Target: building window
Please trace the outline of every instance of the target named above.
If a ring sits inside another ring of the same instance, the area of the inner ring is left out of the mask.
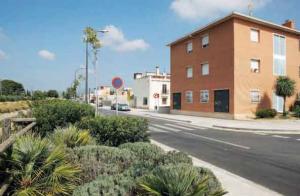
[[[251,104],[252,103],[259,103],[260,101],[260,94],[259,90],[254,90],[250,91]]]
[[[167,86],[168,85],[164,84],[162,86],[162,94],[167,94]]]
[[[209,101],[209,91],[207,90],[201,90],[200,93],[200,103],[208,103]]]
[[[209,35],[208,34],[203,36],[202,37],[202,48],[205,48],[209,46]]]
[[[260,71],[260,60],[255,59],[251,59],[251,61],[250,68],[251,72],[255,73],[259,73]]]
[[[191,53],[193,50],[193,44],[194,43],[191,42],[187,43],[187,49],[186,47],[187,53]]]
[[[162,98],[162,104],[165,105],[167,104],[167,98],[163,97],[165,98]]]
[[[193,103],[193,92],[191,91],[186,91],[185,96],[186,102],[189,103]]]
[[[201,69],[202,75],[209,75],[209,64],[207,63],[203,63],[205,64],[201,64]]]
[[[286,75],[286,41],[284,36],[278,35],[274,35],[273,40],[273,74],[277,76],[282,76]]]
[[[254,42],[259,42],[259,30],[255,29],[251,29],[250,36],[251,41]]]
[[[193,68],[192,67],[188,67],[186,70],[187,78],[192,78],[193,76]]]
[[[149,98],[145,97],[143,99],[143,105],[148,105],[148,99]]]

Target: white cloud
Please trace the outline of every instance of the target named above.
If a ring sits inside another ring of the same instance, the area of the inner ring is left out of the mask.
[[[190,20],[203,19],[215,18],[225,13],[228,13],[232,11],[244,11],[248,10],[249,0],[173,0],[170,7],[178,16],[184,19]],[[258,9],[263,7],[272,0],[253,0],[253,3],[254,9]]]
[[[149,46],[150,45],[143,40],[144,39],[127,40],[124,35],[122,31],[116,27],[112,25],[109,25],[104,28],[110,32],[106,33],[105,33],[102,39],[102,43],[104,46],[108,46],[115,50],[119,52],[127,52],[141,50],[146,50]]]
[[[47,50],[40,50],[38,53],[38,55],[42,58],[43,58],[47,60],[54,60],[55,58],[55,54]]]
[[[0,60],[3,60],[7,58],[7,55],[4,51],[0,50]]]

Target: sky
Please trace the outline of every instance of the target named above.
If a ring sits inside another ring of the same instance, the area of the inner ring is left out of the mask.
[[[117,76],[124,78],[125,86],[130,87],[133,82],[133,73],[138,72],[153,71],[158,64],[161,70],[169,72],[170,66],[170,58],[169,49],[166,45],[177,38],[191,31],[234,11],[246,13],[249,0],[0,0],[0,79],[11,79],[22,83],[26,89],[33,90],[39,89],[43,90],[56,89],[60,91],[64,90],[71,84],[74,79],[75,70],[85,65],[85,47],[83,41],[83,31],[85,27],[90,26],[96,29],[106,29],[110,32],[98,36],[102,43],[98,58],[97,75],[99,79],[99,85],[110,85],[112,77]],[[281,24],[287,19],[295,19],[298,30],[300,23],[300,0],[253,0],[254,9],[254,16],[273,22]],[[95,87],[95,74],[92,63],[90,63],[89,83],[91,87]],[[83,91],[83,81],[80,87]],[[90,53],[90,62],[93,57]]]

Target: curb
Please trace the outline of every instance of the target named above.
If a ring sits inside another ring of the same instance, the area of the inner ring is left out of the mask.
[[[222,126],[218,125],[214,125],[211,127],[226,129],[237,130],[246,131],[257,132],[255,131],[260,132],[266,132],[277,131],[281,131],[283,130],[273,129],[252,129],[246,128],[234,127]],[[300,135],[300,130],[287,130],[284,132],[299,132]]]
[[[256,183],[239,176],[223,169],[192,156],[190,156],[192,159],[194,167],[195,166],[200,167],[204,167],[210,169],[215,175],[221,183],[226,192],[227,191],[228,191],[227,196],[241,196],[239,195],[248,196],[258,195],[261,196],[282,196],[282,195],[276,192]],[[158,146],[164,150],[165,151],[178,151],[177,149],[173,148],[161,143],[151,139],[151,143]]]

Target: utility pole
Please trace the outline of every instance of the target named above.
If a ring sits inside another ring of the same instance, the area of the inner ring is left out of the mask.
[[[85,79],[85,102],[88,103],[88,45],[87,36],[85,39],[87,40],[85,40],[86,42],[86,71],[85,76],[86,74]]]

